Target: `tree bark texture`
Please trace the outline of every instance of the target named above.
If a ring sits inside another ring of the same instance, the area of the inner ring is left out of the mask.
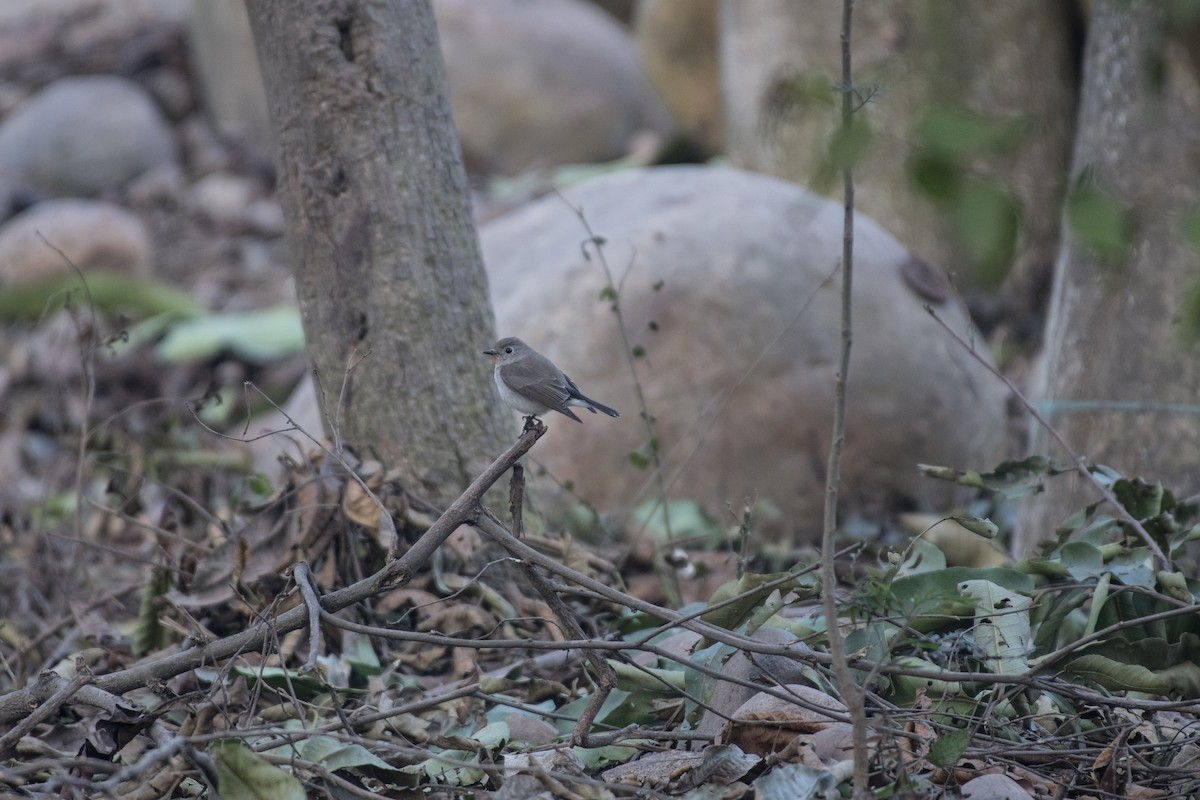
[[[480,353],[493,339],[493,317],[449,100],[434,18],[428,0],[246,0],[267,90],[277,147],[278,185],[309,354],[319,379],[322,404],[348,445],[401,469],[408,486],[443,504],[454,498],[499,449],[507,421],[495,397],[490,366]],[[351,372],[339,407],[339,392],[350,360],[369,351],[371,355]]]
[[[1178,326],[1185,304],[1200,284],[1200,252],[1184,238],[1179,222],[1200,207],[1200,85],[1186,37],[1194,31],[1173,31],[1164,16],[1164,4],[1142,0],[1097,0],[1085,52],[1082,96],[1072,170],[1076,177],[1086,174],[1127,209],[1130,245],[1122,258],[1101,260],[1068,236],[1057,259],[1044,351],[1032,377],[1030,397],[1080,454],[1132,476],[1161,481],[1182,497],[1200,490],[1200,418],[1194,412],[1200,393],[1200,348]],[[1077,477],[1061,476],[1047,482],[1048,490],[1023,508],[1017,548],[1023,551],[1050,534],[1066,515],[1097,498]],[[1043,430],[1033,431],[1031,451],[1057,455]]]

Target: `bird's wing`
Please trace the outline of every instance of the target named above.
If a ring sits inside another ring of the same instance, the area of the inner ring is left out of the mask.
[[[547,407],[560,410],[565,408],[565,403],[572,395],[565,376],[544,359],[539,364],[529,357],[521,362],[505,365],[500,368],[499,373],[506,384],[514,390]],[[544,380],[548,367],[557,377],[552,381]]]

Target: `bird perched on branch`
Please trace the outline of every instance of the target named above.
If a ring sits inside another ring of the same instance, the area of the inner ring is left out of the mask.
[[[510,337],[499,340],[492,349],[482,351],[495,359],[494,379],[502,399],[510,406],[529,417],[537,417],[553,409],[578,422],[583,421],[568,408],[573,406],[587,409],[593,413],[599,411],[613,417],[620,416],[617,411],[583,395],[574,382],[547,358],[534,350],[518,338]]]

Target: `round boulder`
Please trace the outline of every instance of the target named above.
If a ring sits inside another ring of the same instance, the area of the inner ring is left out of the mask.
[[[656,430],[670,495],[697,500],[718,519],[749,501],[766,501],[784,513],[785,530],[800,540],[819,532],[840,338],[842,206],[784,181],[728,168],[687,166],[628,171],[597,178],[495,219],[480,230],[500,336],[518,336],[553,359],[587,395],[622,412],[619,420],[585,414],[583,426],[556,414],[547,417],[551,430],[533,454],[558,481],[573,481],[575,493],[606,511],[626,510],[656,495],[649,439],[630,368],[631,358]],[[918,475],[918,462],[977,468],[993,467],[1005,443],[1005,388],[931,318],[927,305],[952,329],[974,336],[966,311],[937,269],[915,257],[868,217],[857,215],[854,244],[854,340],[848,389],[848,421],[842,475],[843,511],[875,518],[894,510],[945,508],[958,497],[952,486]],[[576,208],[604,244],[601,262]],[[621,316],[614,314],[610,280],[616,287]],[[619,330],[622,318],[630,340],[627,351]]]
[[[81,270],[107,270],[140,275],[149,275],[152,261],[152,243],[146,228],[136,215],[118,206],[91,200],[53,200],[41,203],[14,217],[0,229],[0,285],[29,283],[69,273],[72,263]]]
[[[70,77],[56,81],[26,101],[0,125],[0,182],[22,186],[55,196],[85,196],[121,186],[152,167],[175,160],[175,143],[167,122],[145,92],[131,81],[111,76]]]
[[[467,167],[474,172],[512,175],[531,169],[568,163],[609,161],[630,152],[634,135],[643,130],[664,134],[671,129],[670,117],[641,72],[631,36],[612,18],[585,0],[433,0],[446,67],[453,111]]]

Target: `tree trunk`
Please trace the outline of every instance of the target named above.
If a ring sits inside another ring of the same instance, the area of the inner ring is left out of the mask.
[[[267,90],[277,149],[278,193],[284,212],[303,324],[326,415],[335,417],[345,443],[402,469],[407,485],[432,500],[448,503],[499,450],[507,420],[495,397],[489,362],[479,353],[493,340],[493,318],[449,101],[434,19],[428,0],[246,0]],[[348,363],[369,351],[370,356],[352,370],[342,398],[339,393]]]
[[[1077,452],[1126,474],[1161,481],[1181,497],[1200,490],[1200,471],[1197,467],[1200,423],[1192,410],[1200,394],[1200,351],[1178,324],[1188,318],[1187,301],[1197,293],[1200,257],[1179,226],[1200,204],[1200,84],[1185,41],[1170,33],[1161,3],[1142,0],[1097,0],[1084,61],[1083,89],[1072,173],[1112,196],[1126,211],[1127,247],[1116,256],[1101,258],[1069,236],[1058,256],[1044,350],[1034,375],[1030,394]],[[1023,508],[1017,547],[1021,552],[1051,533],[1066,515],[1097,498],[1075,477],[1060,476],[1046,483],[1048,491]],[[1039,428],[1032,436],[1031,451],[1060,455]]]

